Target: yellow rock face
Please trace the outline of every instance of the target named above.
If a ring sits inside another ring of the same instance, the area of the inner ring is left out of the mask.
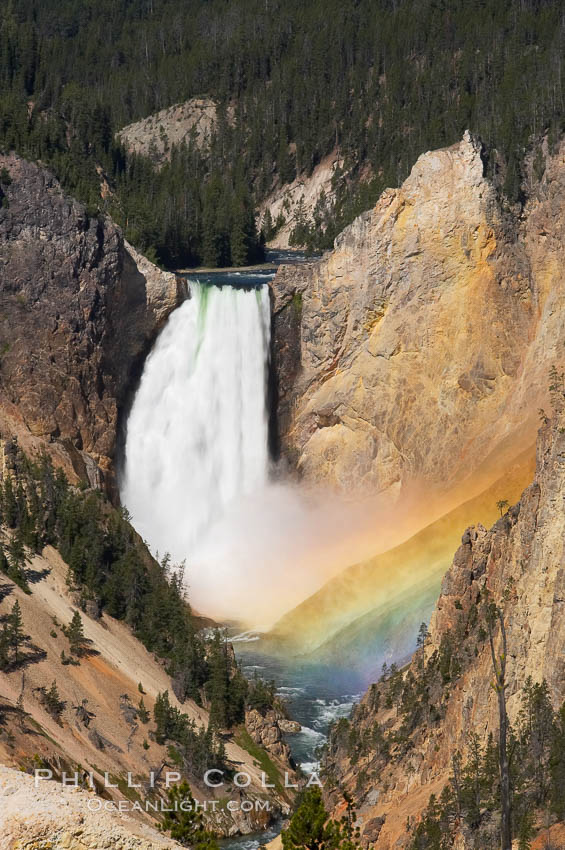
[[[520,221],[502,209],[494,189],[484,176],[480,145],[467,133],[457,146],[422,155],[400,190],[386,190],[373,210],[364,214],[338,237],[333,251],[311,266],[281,269],[273,282],[274,360],[279,392],[278,420],[280,444],[306,481],[327,484],[348,493],[387,492],[395,504],[424,492],[430,519],[491,485],[523,450],[533,445],[539,422],[538,408],[546,406],[549,366],[563,357],[563,334],[558,317],[563,301],[563,213],[558,199],[565,185],[565,160],[561,154],[549,160],[546,180],[536,190]]]

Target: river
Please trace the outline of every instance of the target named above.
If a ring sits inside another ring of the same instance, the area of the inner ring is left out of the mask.
[[[265,266],[236,270],[186,272],[192,297],[171,315],[147,361],[128,421],[124,480],[121,486],[121,499],[131,512],[134,524],[155,551],[170,551],[176,563],[187,558],[190,599],[201,610],[225,621],[246,615],[260,621],[260,604],[280,589],[267,586],[282,578],[288,585],[290,562],[267,569],[268,549],[280,549],[278,535],[288,534],[277,503],[272,510],[267,503],[276,489],[268,456],[267,376],[270,351],[269,299],[266,286],[281,263],[303,263],[307,256],[297,252],[270,252]],[[358,674],[263,653],[260,632],[232,633],[230,637],[245,674],[275,681],[280,696],[287,703],[290,716],[301,723],[301,732],[286,736],[295,762],[307,773],[317,770],[320,747],[326,742],[330,723],[349,714],[365,685]],[[278,832],[272,831],[222,842],[232,850],[254,850]],[[250,566],[250,541],[259,523],[265,532],[266,548],[255,554],[255,566]],[[293,517],[303,510],[297,502]],[[304,583],[304,574],[294,577]]]
[[[294,761],[307,775],[318,770],[320,750],[327,741],[330,726],[341,717],[348,717],[355,703],[361,698],[366,683],[359,674],[339,669],[303,663],[296,659],[276,657],[261,651],[261,636],[252,631],[229,636],[243,670],[250,679],[257,675],[266,680],[275,680],[279,697],[288,705],[289,716],[301,723],[301,732],[286,736]],[[270,829],[261,833],[224,840],[220,844],[227,850],[255,850],[275,837],[280,831],[280,825],[274,824]]]

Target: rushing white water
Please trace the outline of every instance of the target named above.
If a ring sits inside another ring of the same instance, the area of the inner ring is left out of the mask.
[[[269,347],[270,313],[267,287],[250,290],[202,285],[191,282],[191,298],[172,314],[146,363],[127,426],[125,471],[121,494],[136,527],[155,551],[170,552],[174,560],[190,559],[212,524],[220,518],[228,505],[264,486],[268,471],[268,429],[265,399]]]

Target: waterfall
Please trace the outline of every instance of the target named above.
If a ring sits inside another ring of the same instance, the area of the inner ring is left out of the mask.
[[[185,576],[190,600],[197,609],[220,620],[237,619],[251,626],[266,627],[318,589],[327,578],[366,551],[359,524],[374,526],[374,511],[368,513],[319,488],[304,488],[287,480],[272,480],[268,475],[268,421],[265,401],[271,313],[267,286],[249,290],[190,282],[191,298],[172,313],[147,360],[127,425],[125,464],[120,497],[132,516],[133,524],[155,553],[170,553],[175,563],[186,560]],[[361,540],[365,548],[357,551],[354,541]]]
[[[176,561],[190,558],[229,505],[266,485],[268,466],[268,422],[265,402],[270,329],[269,290],[264,286],[251,290],[211,286],[190,282],[191,297],[171,315],[146,363],[127,424],[125,468],[120,495],[137,529],[155,552],[169,552]]]

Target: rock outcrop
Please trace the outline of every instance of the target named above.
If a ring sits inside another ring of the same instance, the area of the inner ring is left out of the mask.
[[[406,847],[411,839],[406,830],[406,818],[417,819],[425,808],[431,793],[440,794],[450,775],[455,751],[467,756],[473,731],[484,744],[490,732],[498,736],[498,713],[489,640],[484,627],[484,606],[489,599],[501,609],[507,635],[507,700],[510,723],[517,726],[523,688],[528,676],[535,682],[546,680],[554,708],[558,710],[565,698],[565,618],[563,614],[565,583],[563,566],[565,531],[565,416],[561,412],[539,432],[536,478],[513,507],[487,531],[482,525],[468,529],[444,579],[441,593],[431,620],[428,639],[401,674],[402,681],[415,681],[426,663],[450,652],[455,661],[436,684],[429,678],[428,703],[431,708],[431,717],[407,730],[400,712],[386,698],[388,684],[382,681],[370,689],[354,712],[353,721],[357,741],[375,741],[374,730],[380,728],[394,744],[388,759],[373,742],[361,751],[361,757],[351,758],[344,735],[334,734],[328,766],[342,788],[348,790],[357,801],[363,832],[378,818],[382,820],[375,850]],[[497,657],[503,651],[500,627],[493,633]]]
[[[301,174],[288,184],[279,185],[277,179],[275,187],[261,203],[259,209],[259,223],[263,224],[268,209],[272,222],[277,222],[281,217],[284,222],[277,230],[274,236],[268,243],[268,248],[283,250],[290,248],[290,237],[295,226],[297,217],[302,216],[310,223],[313,219],[316,208],[322,199],[330,206],[335,202],[335,192],[334,181],[338,170],[343,168],[344,164],[337,151],[334,151],[317,164],[310,175]]]
[[[503,208],[494,188],[485,177],[481,145],[468,132],[458,145],[422,155],[400,189],[384,191],[375,208],[356,219],[336,240],[334,250],[309,266],[281,267],[272,285],[274,382],[277,396],[277,433],[280,449],[308,482],[329,484],[349,493],[356,491],[387,493],[392,503],[408,493],[425,491],[427,504],[452,491],[451,506],[485,489],[523,449],[534,444],[539,408],[546,403],[549,365],[562,359],[563,330],[558,318],[564,302],[563,263],[565,259],[564,217],[561,200],[565,183],[564,148],[548,159],[542,183],[531,180],[530,197],[522,218]]]
[[[108,219],[92,218],[81,204],[64,196],[58,181],[44,169],[13,155],[0,157],[0,166],[9,176],[3,186],[4,202],[0,212],[0,430],[18,437],[27,449],[46,445],[56,461],[65,465],[67,472],[96,484],[104,482],[109,491],[114,490],[115,456],[119,421],[150,345],[169,313],[184,299],[186,292],[182,279],[158,269],[125,242],[120,230]]]
[[[217,103],[208,97],[189,98],[189,100],[164,109],[139,121],[126,126],[118,133],[118,137],[127,150],[149,157],[160,165],[170,158],[172,146],[192,141],[200,148],[208,148],[217,123]],[[227,114],[228,121],[233,119],[233,109],[228,107]]]
[[[290,747],[282,735],[300,732],[301,727],[298,722],[290,720],[278,709],[272,709],[263,714],[254,708],[246,712],[245,725],[250,736],[254,742],[262,747],[275,758],[287,766],[292,763]]]

